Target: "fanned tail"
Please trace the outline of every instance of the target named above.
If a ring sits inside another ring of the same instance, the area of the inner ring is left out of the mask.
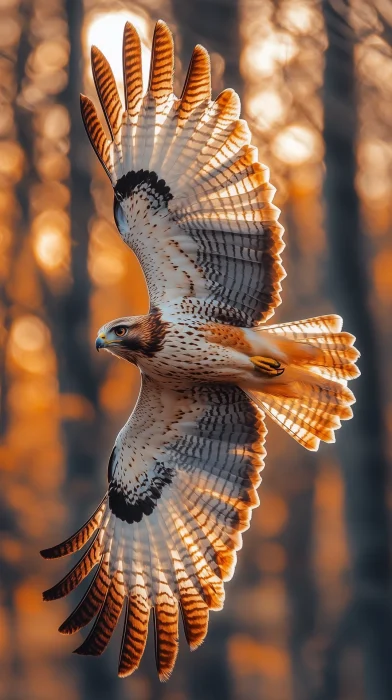
[[[341,427],[341,420],[346,420],[352,417],[351,405],[355,402],[354,394],[347,388],[347,381],[356,377],[361,373],[355,363],[359,356],[359,352],[354,346],[355,338],[350,334],[342,331],[342,319],[334,314],[296,322],[259,327],[258,331],[259,337],[268,338],[269,334],[273,335],[271,355],[282,363],[283,372],[278,378],[264,381],[260,390],[251,389],[247,390],[248,395],[276,422],[299,443],[310,450],[318,450],[320,440],[327,442],[335,442],[334,431]]]

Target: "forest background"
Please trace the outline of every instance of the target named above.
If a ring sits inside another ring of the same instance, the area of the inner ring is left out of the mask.
[[[0,380],[0,696],[1,700],[289,700],[390,700],[392,696],[392,630],[390,604],[392,407],[391,301],[392,297],[392,9],[391,0],[109,0],[0,0]],[[180,92],[193,46],[201,42],[211,53],[214,96],[227,86],[237,89],[262,162],[268,164],[286,229],[284,263],[288,274],[276,320],[283,321],[336,311],[344,316],[345,328],[357,336],[362,375],[353,388],[357,396],[354,419],[338,433],[336,446],[322,445],[317,454],[308,453],[269,423],[268,456],[260,497],[222,613],[211,615],[209,636],[201,648],[191,656],[183,640],[175,673],[165,686],[157,682],[151,638],[139,672],[125,681],[116,678],[118,634],[101,660],[70,655],[81,640],[61,636],[56,631],[76,600],[44,604],[41,594],[69,568],[69,562],[41,561],[38,551],[61,540],[83,523],[103,495],[110,447],[138,395],[139,378],[136,368],[94,352],[95,331],[110,318],[145,312],[149,300],[138,261],[119,239],[112,219],[112,190],[89,144],[79,112],[79,91],[96,99],[88,58],[92,42],[104,51],[121,82],[121,44],[124,21],[133,21],[142,36],[146,75],[154,22],[165,19],[174,33],[176,50],[176,92]]]

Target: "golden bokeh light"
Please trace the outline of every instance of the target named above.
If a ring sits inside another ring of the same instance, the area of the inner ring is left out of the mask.
[[[70,170],[69,160],[65,154],[55,151],[51,152],[44,152],[37,160],[37,169],[43,181],[52,182],[58,180],[64,180],[69,176]]]
[[[377,85],[378,88],[385,91],[392,82],[392,48],[385,39],[380,36],[370,34],[365,40],[359,43],[356,47],[357,68],[360,77],[372,84]]]
[[[67,261],[69,250],[69,246],[60,230],[53,228],[42,228],[37,235],[34,242],[34,252],[37,260],[42,267],[50,271],[64,266]]]
[[[89,266],[89,272],[94,283],[99,286],[109,286],[117,283],[125,276],[126,268],[123,259],[123,257],[119,251],[109,249],[106,251],[101,251],[91,258]]]
[[[58,210],[46,210],[37,216],[32,223],[33,247],[34,254],[39,265],[46,271],[51,272],[67,267],[69,262],[70,250],[69,228],[70,224],[68,215],[64,211]]]
[[[58,39],[42,41],[35,50],[32,59],[32,67],[41,79],[45,74],[57,71],[67,65],[69,54],[69,41],[64,37],[59,37]]]
[[[322,18],[320,13],[309,0],[287,0],[281,4],[280,11],[280,17],[286,28],[296,33],[301,34],[313,33],[317,30],[318,32],[322,27]]]
[[[289,63],[294,57],[297,51],[297,47],[294,39],[289,33],[272,31],[256,41],[249,43],[242,55],[242,71],[252,82],[256,82],[261,78],[266,78],[272,76],[278,65],[284,65]]]
[[[62,105],[50,105],[40,116],[38,126],[40,133],[47,138],[53,141],[66,137],[68,135],[70,128],[70,120],[68,110]]]
[[[15,17],[2,17],[2,21],[0,23],[0,45],[1,49],[5,49],[9,47],[14,45],[18,39],[20,34],[20,26]]]
[[[94,45],[98,47],[103,53],[109,62],[117,82],[122,84],[123,78],[122,53],[122,39],[125,23],[128,21],[134,25],[140,36],[142,44],[143,76],[144,89],[146,88],[148,81],[150,57],[151,52],[146,42],[149,41],[148,22],[146,18],[140,14],[130,11],[119,11],[93,15],[87,25],[86,36],[86,42],[88,50]]]
[[[265,90],[251,96],[247,101],[248,109],[248,113],[251,120],[261,131],[267,131],[284,120],[288,106],[279,92],[272,90]]]
[[[110,286],[120,282],[126,273],[125,251],[123,249],[123,244],[117,236],[114,226],[109,224],[104,219],[98,218],[92,224],[90,237],[89,260],[88,266],[90,275],[93,281],[99,287],[104,286]]]
[[[302,164],[315,159],[319,159],[322,154],[322,141],[320,135],[309,127],[298,124],[292,124],[281,131],[275,138],[272,144],[272,150],[275,156],[281,161],[293,166]]]
[[[20,350],[27,352],[43,352],[49,340],[49,332],[45,324],[38,317],[31,315],[26,315],[18,318],[13,324],[11,330],[11,336],[10,340],[12,344]]]
[[[20,380],[16,380],[11,387],[8,398],[9,404],[15,416],[21,417],[24,420],[29,413],[45,412],[53,409],[57,401],[58,391],[58,385],[57,381],[53,376],[47,377],[33,376],[30,381]]]
[[[0,144],[0,175],[9,181],[14,183],[19,180],[23,172],[24,156],[23,151],[19,145],[19,144],[13,141],[2,141]]]
[[[356,179],[357,187],[362,197],[366,200],[371,200],[375,201],[390,198],[392,187],[390,174],[392,170],[392,147],[379,139],[368,138],[362,140],[359,144],[357,154],[358,161],[360,169]]]
[[[41,319],[33,315],[25,315],[17,318],[12,325],[10,333],[8,345],[9,357],[20,369],[36,374],[44,374],[48,372],[53,372],[55,365],[50,339],[50,334],[48,329]]]

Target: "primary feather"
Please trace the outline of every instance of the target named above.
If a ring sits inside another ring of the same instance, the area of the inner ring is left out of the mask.
[[[124,80],[127,110],[121,115],[121,103],[110,67],[98,49],[91,49],[95,83],[111,134],[111,142],[105,137],[91,102],[87,97],[81,96],[82,114],[90,140],[113,184],[115,195],[115,216],[122,237],[138,256],[146,276],[152,304],[160,304],[180,296],[192,296],[219,305],[219,321],[242,326],[251,326],[270,317],[280,301],[281,280],[285,276],[280,257],[283,227],[277,222],[279,210],[271,203],[275,190],[269,182],[269,170],[257,162],[257,150],[250,145],[250,134],[246,122],[239,119],[241,101],[233,90],[225,90],[215,101],[211,101],[210,68],[208,53],[200,45],[195,48],[181,97],[177,98],[172,92],[173,44],[171,33],[163,22],[158,22],[154,33],[149,84],[146,94],[142,97],[140,42],[132,26],[127,23],[124,36]]]
[[[80,561],[60,583],[44,593],[44,600],[53,600],[68,594],[98,565],[98,571],[83,600],[59,629],[64,634],[74,633],[97,616],[94,626],[77,653],[98,655],[106,648],[119,617],[126,596],[128,600],[119,670],[120,675],[127,675],[138,666],[145,645],[150,608],[154,609],[157,662],[160,677],[165,680],[171,672],[177,654],[178,638],[178,615],[181,610],[187,640],[192,650],[202,642],[207,631],[209,609],[221,609],[224,600],[223,581],[231,578],[235,563],[235,553],[241,546],[241,532],[249,526],[250,510],[258,504],[256,489],[260,481],[259,473],[263,465],[265,431],[262,413],[238,387],[205,385],[182,391],[165,390],[154,382],[144,378],[139,402],[133,414],[118,436],[111,460],[108,494],[96,512],[78,533],[60,545],[41,552],[45,558],[54,558],[76,552],[92,537],[92,543]]]
[[[91,100],[81,95],[82,116],[91,142],[114,188],[114,213],[119,232],[138,257],[146,277],[151,305],[149,315],[115,320],[102,328],[96,343],[140,367],[143,386],[135,410],[119,434],[110,459],[107,494],[95,513],[73,537],[41,553],[46,558],[62,557],[91,544],[71,571],[43,595],[49,601],[69,594],[95,567],[97,572],[81,602],[59,629],[69,635],[96,619],[78,654],[99,655],[104,651],[125,607],[124,629],[118,675],[125,676],[137,669],[145,647],[149,618],[153,617],[158,675],[165,681],[171,673],[177,656],[179,613],[191,650],[201,644],[207,633],[209,611],[223,607],[224,583],[232,577],[243,532],[249,525],[252,510],[258,503],[257,493],[264,456],[264,412],[278,422],[293,438],[308,449],[317,449],[320,440],[331,441],[342,419],[350,418],[353,398],[345,383],[358,374],[353,336],[342,332],[339,316],[325,316],[294,323],[269,326],[261,325],[280,303],[282,233],[268,169],[258,162],[246,122],[240,119],[240,100],[233,90],[225,90],[212,102],[209,55],[201,45],[194,49],[181,97],[173,95],[173,37],[163,21],[157,23],[154,34],[148,88],[143,95],[140,38],[131,24],[126,23],[123,47],[125,112],[109,64],[97,47],[92,49],[93,76],[110,135],[108,139]]]

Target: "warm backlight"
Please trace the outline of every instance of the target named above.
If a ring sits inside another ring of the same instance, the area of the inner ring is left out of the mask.
[[[104,13],[93,16],[87,26],[86,39],[88,50],[93,45],[97,46],[103,53],[110,64],[117,82],[123,82],[122,53],[122,39],[124,26],[127,21],[131,22],[137,30],[141,39],[142,45],[143,73],[143,79],[144,87],[146,88],[148,81],[150,57],[150,50],[147,45],[150,40],[148,29],[149,29],[148,22],[143,16],[129,11],[118,11],[120,12]]]

